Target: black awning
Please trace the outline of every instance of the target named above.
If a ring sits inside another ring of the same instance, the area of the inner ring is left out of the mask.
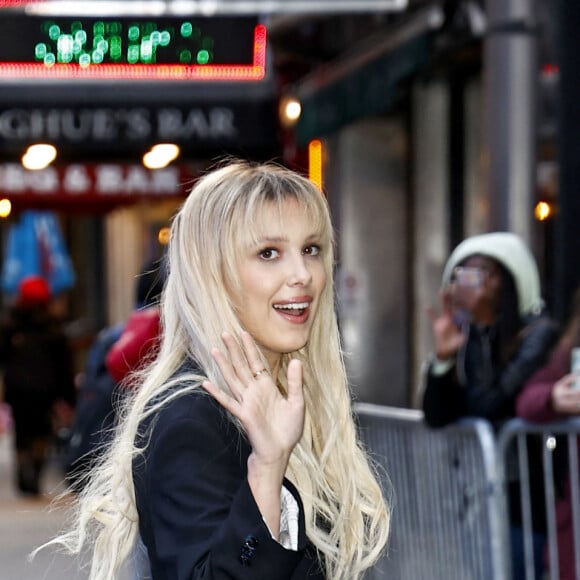
[[[433,6],[417,14],[394,30],[387,30],[377,37],[370,38],[348,55],[322,66],[290,91],[302,104],[302,113],[296,127],[296,140],[303,145],[313,138],[327,135],[358,119],[384,112],[394,103],[403,83],[419,71],[429,60],[434,31],[444,23],[444,16],[441,8]]]

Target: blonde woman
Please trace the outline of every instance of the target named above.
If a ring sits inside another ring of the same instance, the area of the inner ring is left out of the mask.
[[[168,254],[169,272],[162,300],[162,340],[158,356],[142,376],[139,389],[126,407],[112,447],[100,466],[93,471],[79,501],[75,527],[55,540],[77,554],[91,548],[91,580],[113,580],[139,541],[145,546],[151,578],[158,580],[228,579],[293,580],[311,579],[356,580],[380,557],[388,536],[389,510],[374,472],[356,437],[332,297],[333,240],[329,213],[323,196],[307,179],[281,167],[234,162],[206,174],[196,184],[174,220]]]

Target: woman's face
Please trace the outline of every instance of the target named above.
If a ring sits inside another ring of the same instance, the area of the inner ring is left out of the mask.
[[[477,288],[470,288],[471,293],[466,301],[475,321],[484,324],[489,324],[494,322],[499,312],[502,287],[502,278],[500,268],[495,260],[484,256],[476,255],[468,258],[462,262],[461,266],[465,268],[478,270],[480,273],[480,283]]]
[[[320,238],[304,208],[294,200],[287,200],[279,212],[276,206],[265,206],[257,220],[259,229],[257,237],[258,245],[253,245],[242,250],[242,256],[238,264],[241,292],[234,300],[240,322],[262,348],[270,365],[275,368],[281,354],[296,351],[307,343],[326,279],[323,257],[328,248],[322,247]]]

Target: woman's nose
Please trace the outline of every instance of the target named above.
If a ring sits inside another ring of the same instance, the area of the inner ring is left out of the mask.
[[[312,275],[305,256],[301,255],[295,257],[292,261],[290,274],[289,277],[289,285],[308,285],[312,279]]]

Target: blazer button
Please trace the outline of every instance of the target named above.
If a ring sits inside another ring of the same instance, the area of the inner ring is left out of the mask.
[[[241,548],[240,555],[240,560],[243,566],[249,566],[254,555],[259,542],[257,538],[249,534],[246,538]]]

